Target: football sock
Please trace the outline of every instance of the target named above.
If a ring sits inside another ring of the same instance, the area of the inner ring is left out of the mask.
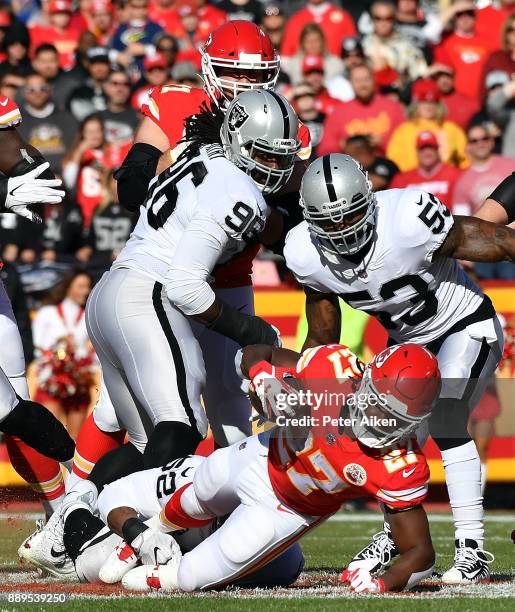
[[[475,443],[471,440],[459,446],[441,451],[442,458],[446,479],[450,503],[454,519],[456,539],[472,539],[478,543],[479,548],[483,547],[484,538],[483,511],[483,498],[481,492],[481,468],[479,456]]]
[[[96,463],[107,453],[116,448],[120,447],[123,443],[125,435],[125,431],[111,432],[103,432],[97,425],[92,414],[90,414],[82,426],[77,439],[73,463],[72,471],[67,483],[67,490],[70,490],[79,479],[84,479],[88,477]]]

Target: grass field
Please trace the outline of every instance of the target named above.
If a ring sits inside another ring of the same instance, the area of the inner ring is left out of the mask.
[[[305,571],[293,588],[277,590],[234,590],[221,593],[207,593],[170,597],[151,595],[143,598],[127,596],[119,588],[102,585],[66,585],[47,578],[43,579],[19,566],[16,553],[19,543],[33,528],[34,522],[13,514],[9,519],[4,511],[0,520],[0,610],[48,610],[58,608],[81,611],[128,610],[172,610],[183,611],[284,610],[288,612],[334,610],[384,611],[441,610],[446,606],[448,610],[489,612],[515,609],[515,548],[510,539],[510,534],[515,525],[515,514],[490,512],[487,516],[487,549],[496,555],[496,560],[492,566],[493,580],[490,584],[465,587],[441,587],[436,579],[418,587],[414,593],[372,597],[355,596],[338,582],[341,569],[356,550],[366,543],[381,526],[379,515],[367,513],[339,514],[302,540],[306,561]],[[441,572],[451,564],[453,552],[452,524],[448,515],[436,514],[430,517],[432,536],[438,556],[436,569]],[[62,604],[41,603],[26,605],[11,601],[15,592],[39,594],[66,593],[67,601]]]

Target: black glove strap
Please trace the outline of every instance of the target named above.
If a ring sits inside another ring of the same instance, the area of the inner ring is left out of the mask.
[[[125,541],[130,544],[142,533],[148,529],[148,526],[146,525],[136,517],[132,517],[125,521],[122,527],[122,533]]]

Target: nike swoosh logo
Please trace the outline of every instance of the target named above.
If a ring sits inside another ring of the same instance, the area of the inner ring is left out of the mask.
[[[293,513],[282,505],[283,504],[278,504],[277,506],[277,510],[281,511],[286,513],[293,514]]]
[[[62,555],[66,555],[66,551],[62,550],[64,551],[59,552],[55,551],[53,547],[52,547],[50,552],[52,557],[54,558],[58,558],[64,556]]]
[[[407,470],[403,470],[402,474],[404,478],[406,478],[413,474],[415,472],[416,468],[416,467],[408,471]]]
[[[2,106],[5,107],[7,105],[8,101],[8,99],[6,99],[0,102],[1,107]]]

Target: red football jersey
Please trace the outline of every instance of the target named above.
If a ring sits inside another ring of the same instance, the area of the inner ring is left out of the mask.
[[[298,445],[301,440],[288,436],[286,428],[282,427],[276,430],[277,434],[270,439],[268,466],[269,475],[274,492],[282,502],[299,513],[315,516],[323,516],[336,512],[343,502],[368,494],[392,508],[405,509],[421,503],[426,496],[429,470],[425,457],[414,441],[383,454],[343,435],[334,435],[321,428],[313,427],[300,451]],[[340,345],[329,345],[306,351],[297,363],[297,376],[308,381],[325,379],[326,384],[331,377],[348,393],[352,391],[352,380],[361,377],[360,362],[348,348]],[[318,411],[318,419],[322,417],[322,411]]]
[[[169,84],[153,90],[150,94],[148,101],[141,106],[141,112],[155,122],[167,136],[170,144],[170,148],[174,148],[183,135],[184,122],[187,117],[199,112],[201,106],[205,101],[209,106],[212,98],[202,89],[176,84]],[[218,267],[214,270],[215,286],[219,288],[231,288],[251,285],[252,263],[259,250],[259,244],[253,244],[248,246],[224,265]],[[300,124],[298,136],[302,144],[298,155],[302,160],[309,159],[311,153],[311,141],[308,128],[304,124]]]
[[[0,97],[0,129],[10,128],[20,124],[22,121],[21,113],[16,103],[10,99],[6,97]]]

